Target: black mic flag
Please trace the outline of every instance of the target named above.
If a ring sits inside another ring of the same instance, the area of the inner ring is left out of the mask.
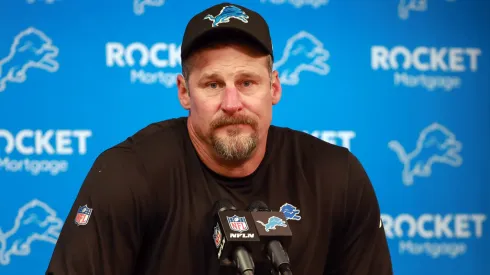
[[[220,261],[228,259],[233,259],[240,274],[254,274],[255,267],[253,259],[251,255],[254,251],[260,251],[260,240],[251,213],[244,211],[238,211],[229,200],[223,199],[215,203],[214,210],[214,217],[213,238],[216,249],[216,253],[217,257]]]
[[[265,203],[261,201],[253,201],[246,210],[251,212],[257,231],[261,241],[265,246],[265,254],[267,255],[275,269],[283,275],[287,274],[292,275],[289,258],[287,252],[286,252],[290,245],[292,237],[292,232],[283,213],[279,211],[271,211]]]

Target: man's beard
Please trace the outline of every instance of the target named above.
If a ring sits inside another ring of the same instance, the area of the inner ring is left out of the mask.
[[[217,155],[225,160],[236,161],[240,161],[248,159],[252,154],[257,146],[258,141],[257,126],[257,122],[254,120],[248,117],[240,115],[231,117],[223,116],[213,121],[210,126],[211,137],[210,137],[212,145]],[[240,131],[237,127],[235,130],[232,126],[227,132],[227,137],[219,137],[212,133],[217,129],[224,126],[233,125],[243,124],[251,126],[254,132],[249,136],[240,135]]]

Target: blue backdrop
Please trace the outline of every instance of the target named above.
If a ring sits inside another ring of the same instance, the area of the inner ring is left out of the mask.
[[[378,0],[238,0],[236,4],[243,4],[263,14],[270,24],[276,59],[275,68],[279,70],[284,89],[282,101],[274,109],[274,124],[304,131],[332,143],[347,147],[361,160],[370,176],[379,198],[396,274],[473,274],[490,274],[489,182],[490,78],[490,2],[482,0]],[[172,0],[44,0],[2,0],[0,4],[0,184],[0,274],[42,274],[48,263],[61,226],[87,172],[98,154],[150,123],[168,118],[186,115],[177,100],[175,77],[181,70],[179,54],[182,35],[186,24],[192,15],[217,2],[209,0],[178,1]]]

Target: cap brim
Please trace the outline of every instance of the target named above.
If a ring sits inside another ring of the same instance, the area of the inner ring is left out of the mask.
[[[272,54],[263,43],[252,34],[247,31],[247,30],[239,28],[235,26],[221,26],[218,28],[210,29],[202,33],[191,41],[190,40],[189,46],[186,52],[182,53],[182,58],[185,59],[193,52],[206,45],[207,43],[225,38],[230,41],[234,36],[238,39],[242,38],[247,40],[251,42],[257,46],[257,48],[264,52],[264,54],[270,54],[272,57]]]

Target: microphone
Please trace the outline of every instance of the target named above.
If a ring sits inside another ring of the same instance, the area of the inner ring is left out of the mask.
[[[254,251],[260,251],[260,241],[251,213],[243,211],[237,211],[232,202],[226,199],[222,199],[215,203],[213,212],[214,216],[213,240],[216,247],[217,258],[221,261],[228,259],[233,259],[240,275],[254,275],[255,267],[251,254]]]
[[[257,231],[261,241],[265,246],[265,253],[276,270],[283,275],[292,275],[289,258],[286,251],[290,245],[292,237],[292,232],[283,213],[279,211],[271,211],[265,203],[261,201],[253,201],[246,210],[251,212]]]

